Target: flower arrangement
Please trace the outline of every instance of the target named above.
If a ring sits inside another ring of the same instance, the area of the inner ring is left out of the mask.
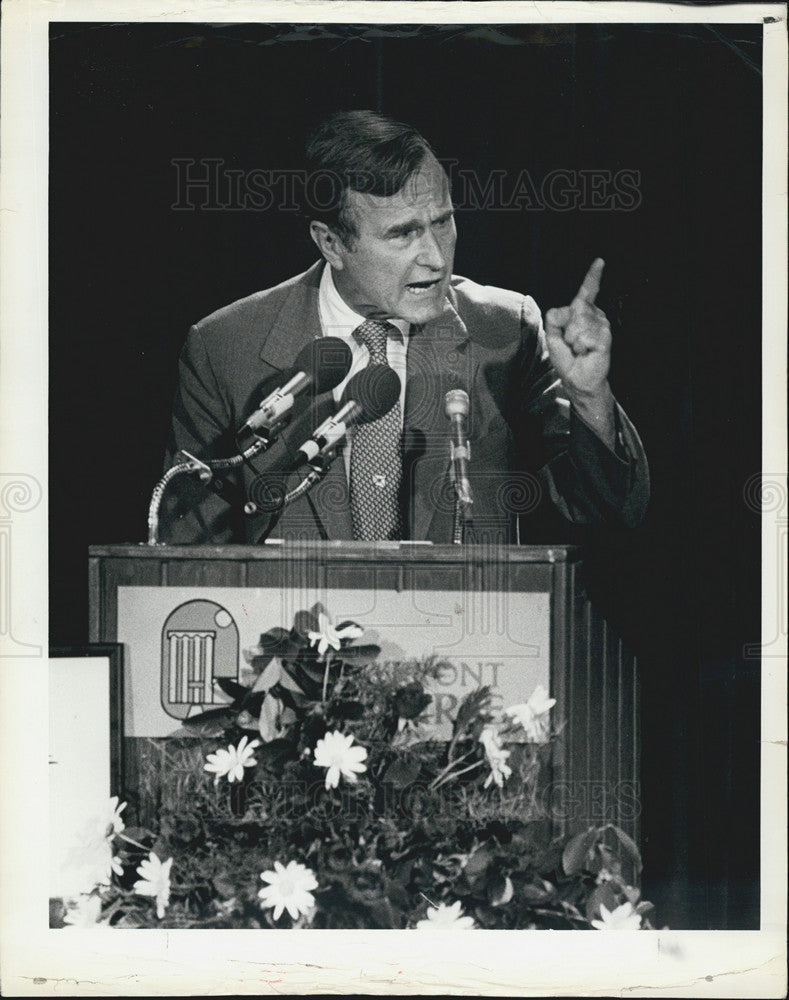
[[[52,902],[51,925],[68,927],[339,928],[452,929],[517,928],[650,929],[652,905],[641,900],[637,884],[642,867],[637,847],[624,831],[608,823],[556,839],[539,801],[540,779],[554,733],[549,716],[555,702],[539,687],[527,701],[494,714],[488,687],[476,688],[458,705],[449,741],[430,740],[420,719],[432,700],[428,688],[443,666],[433,658],[391,671],[378,663],[379,646],[357,643],[364,633],[353,621],[333,625],[324,607],[297,613],[292,628],[268,631],[247,655],[249,684],[217,679],[228,703],[194,717],[168,742],[182,751],[183,767],[162,769],[157,812],[151,823],[126,828],[115,798],[82,843],[89,884],[81,896]]]

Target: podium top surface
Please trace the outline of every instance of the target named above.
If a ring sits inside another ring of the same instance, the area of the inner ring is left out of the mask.
[[[150,545],[146,543],[90,545],[89,558],[124,558],[170,560],[225,560],[248,561],[302,558],[324,560],[330,562],[355,561],[402,562],[404,561],[452,563],[493,561],[515,563],[554,563],[577,562],[581,557],[582,549],[576,545],[509,546],[505,545],[460,545],[405,542],[315,541],[283,541],[275,540],[259,545]]]

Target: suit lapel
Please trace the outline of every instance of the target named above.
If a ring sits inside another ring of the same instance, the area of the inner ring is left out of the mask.
[[[408,343],[406,401],[404,419],[405,447],[404,473],[406,494],[409,501],[408,518],[411,539],[424,541],[429,535],[431,524],[437,512],[452,506],[453,500],[446,490],[447,474],[449,466],[449,426],[444,410],[445,393],[454,387],[469,390],[473,383],[474,365],[467,329],[451,302],[447,300],[443,313],[439,318],[421,327],[414,327]]]
[[[319,261],[297,281],[268,332],[259,356],[269,365],[280,370],[290,367],[303,346],[312,340],[322,336],[318,302],[323,262]],[[339,455],[330,468],[325,478],[308,493],[306,498],[327,539],[352,538],[352,526],[343,458]],[[314,397],[315,410],[330,408],[329,413],[335,410],[331,392]],[[312,400],[308,392],[304,394],[300,407],[294,413],[294,423],[300,413],[304,413]],[[296,449],[302,441],[293,441],[292,445]],[[283,515],[283,526],[290,519]]]
[[[312,340],[322,336],[318,306],[318,299],[322,262],[318,262],[295,281],[289,295],[267,332],[259,356],[273,367],[280,370],[290,367],[296,356],[303,346]]]

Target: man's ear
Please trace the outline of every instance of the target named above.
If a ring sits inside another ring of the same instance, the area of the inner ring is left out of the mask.
[[[341,270],[344,265],[344,255],[347,251],[339,237],[330,228],[327,224],[314,220],[310,224],[310,234],[325,260],[336,270]]]

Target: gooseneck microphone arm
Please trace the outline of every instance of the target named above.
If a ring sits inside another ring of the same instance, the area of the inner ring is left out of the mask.
[[[148,545],[158,545],[159,512],[164,495],[170,483],[178,476],[191,474],[195,475],[215,493],[231,503],[239,501],[238,490],[223,478],[216,476],[216,472],[227,472],[239,467],[256,455],[264,451],[273,442],[273,438],[266,440],[257,438],[242,453],[223,459],[201,460],[182,449],[177,455],[186,459],[177,463],[166,471],[153,489],[149,505],[148,520]]]
[[[208,466],[186,452],[178,453],[186,457],[187,461],[177,463],[165,472],[153,489],[149,503],[148,518],[148,545],[158,545],[159,512],[162,501],[167,488],[174,478],[186,474],[197,474],[201,480],[208,482],[212,477],[212,472]]]
[[[225,458],[201,460],[185,451],[178,453],[187,461],[179,461],[165,473],[153,489],[149,505],[148,520],[148,545],[158,545],[159,511],[167,487],[176,477],[189,474],[196,475],[215,493],[231,503],[245,502],[238,489],[214,473],[232,471],[268,449],[280,431],[290,420],[295,397],[310,387],[317,396],[333,389],[346,377],[351,365],[351,353],[347,343],[336,337],[323,337],[311,341],[297,355],[292,371],[285,383],[267,395],[235,435],[240,452]],[[246,513],[251,513],[248,503],[244,508]]]

